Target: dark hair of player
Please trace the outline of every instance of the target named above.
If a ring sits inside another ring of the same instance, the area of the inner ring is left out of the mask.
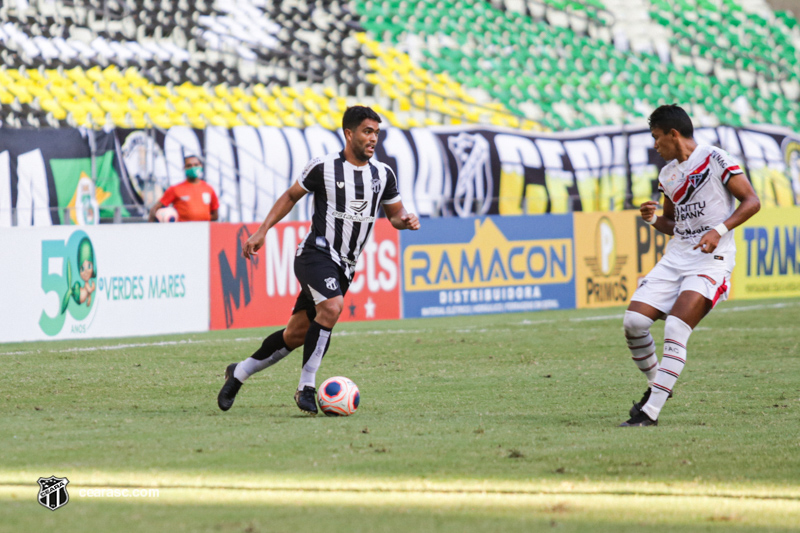
[[[663,105],[657,108],[649,117],[648,122],[650,129],[658,128],[664,133],[668,133],[674,128],[682,137],[690,139],[693,138],[693,127],[691,119],[684,109],[675,104]]]
[[[381,120],[378,114],[369,107],[361,106],[351,106],[353,107],[348,107],[343,116],[342,123],[342,130],[348,130],[355,131],[364,120],[369,119],[381,123]]]

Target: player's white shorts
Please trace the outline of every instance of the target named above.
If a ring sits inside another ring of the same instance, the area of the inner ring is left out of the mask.
[[[731,270],[722,265],[716,268],[710,268],[706,265],[698,265],[688,268],[678,268],[661,260],[641,282],[630,301],[638,301],[649,305],[668,315],[680,293],[687,290],[691,290],[699,293],[712,302],[712,308],[720,301],[727,300],[729,294]]]

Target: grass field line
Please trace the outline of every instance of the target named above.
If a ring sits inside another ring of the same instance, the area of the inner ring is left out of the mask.
[[[542,495],[561,496],[604,496],[697,497],[743,500],[768,500],[800,503],[800,487],[750,484],[683,482],[666,483],[662,482],[557,481],[549,480],[526,482],[502,480],[466,480],[436,481],[413,479],[378,479],[372,480],[340,478],[318,479],[272,479],[262,476],[227,476],[223,475],[195,476],[170,472],[163,473],[115,472],[93,472],[68,475],[71,488],[108,488],[119,489],[152,488],[175,490],[263,491],[308,493],[397,494],[438,495],[483,494],[530,496]],[[0,489],[6,489],[36,486],[35,480],[41,475],[28,472],[0,472]]]
[[[783,531],[794,528],[800,518],[800,505],[796,502],[719,499],[714,497],[689,497],[673,496],[662,498],[635,495],[631,496],[596,494],[583,495],[462,493],[456,494],[406,493],[362,493],[352,492],[318,493],[311,496],[307,493],[289,490],[240,491],[191,489],[160,489],[157,497],[135,498],[81,497],[76,487],[69,487],[71,510],[81,509],[86,513],[96,512],[92,505],[145,505],[150,509],[163,505],[180,505],[197,508],[209,507],[240,506],[242,510],[255,506],[262,512],[271,507],[291,508],[301,513],[324,508],[375,509],[382,513],[406,513],[412,510],[435,511],[441,518],[453,513],[465,514],[484,521],[487,517],[517,516],[522,512],[527,517],[592,524],[584,531],[614,531],[617,524],[633,522],[642,524],[642,529],[659,525],[683,526],[685,531],[696,531],[698,525],[715,522],[740,526],[756,526],[768,531],[778,527]],[[37,487],[0,487],[0,501],[14,504],[18,510],[22,502],[27,509],[36,507]],[[69,515],[70,507],[61,512]]]
[[[252,342],[262,340],[262,337],[237,337],[232,339],[185,339],[169,341],[160,341],[74,347],[48,350],[21,350],[5,352],[0,352],[0,356],[26,355],[41,353],[67,353],[105,351],[155,347],[238,342]],[[335,332],[335,336],[358,336],[396,334],[402,335],[411,334],[421,334],[435,332],[470,333],[482,333],[504,331],[511,331],[507,328],[465,327],[460,327],[366,330],[344,330]],[[740,312],[767,309],[776,309],[799,306],[800,302],[780,302],[782,303],[735,306],[718,309],[714,313]],[[623,319],[623,313],[568,318],[566,322],[575,323]],[[507,323],[510,326],[524,326],[563,323],[562,319],[542,319],[540,320],[525,320]]]

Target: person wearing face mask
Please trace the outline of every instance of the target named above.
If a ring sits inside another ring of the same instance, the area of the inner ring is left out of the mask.
[[[203,167],[199,157],[191,155],[184,158],[186,181],[168,188],[160,200],[153,205],[149,213],[149,222],[155,222],[157,210],[172,204],[178,213],[178,220],[182,222],[187,221],[216,221],[218,217],[219,201],[214,189],[203,180]]]

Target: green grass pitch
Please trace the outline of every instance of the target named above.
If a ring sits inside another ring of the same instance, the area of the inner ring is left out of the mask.
[[[300,413],[291,398],[299,376],[300,353],[249,379],[229,413],[219,412],[215,401],[226,365],[249,355],[272,328],[157,337],[0,345],[2,415],[0,423],[0,531],[230,532],[321,531],[373,532],[392,531],[610,531],[800,531],[800,300],[727,301],[705,319],[691,337],[686,368],[656,428],[617,428],[647,385],[627,353],[621,327],[623,308],[347,324],[338,326],[317,380],[344,374],[360,385],[362,400],[357,414],[347,418],[308,417]],[[53,513],[36,503],[38,477],[67,476],[70,502]],[[158,498],[80,497],[81,489],[159,489]],[[660,350],[664,322],[658,322],[652,329]]]

